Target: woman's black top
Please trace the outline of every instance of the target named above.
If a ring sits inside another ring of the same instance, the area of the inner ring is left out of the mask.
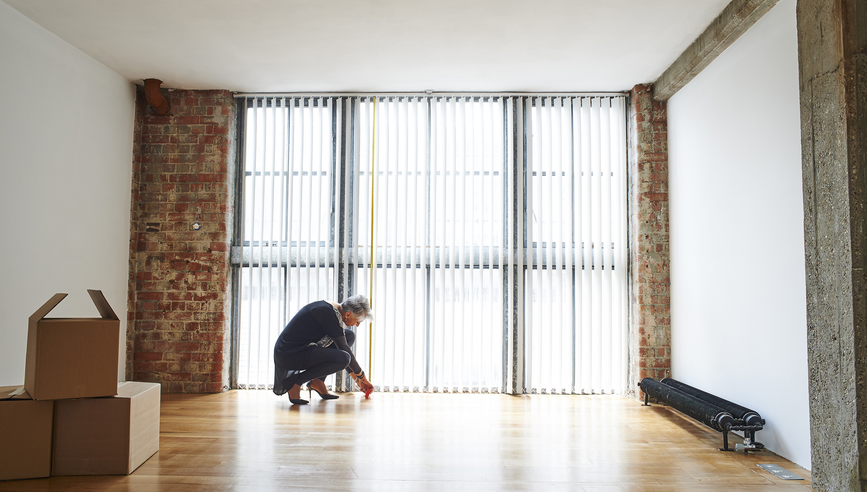
[[[275,345],[275,358],[284,355],[289,355],[313,344],[323,347],[327,347],[336,339],[344,336],[344,329],[332,304],[325,301],[316,301],[301,308],[293,317],[281,333]]]

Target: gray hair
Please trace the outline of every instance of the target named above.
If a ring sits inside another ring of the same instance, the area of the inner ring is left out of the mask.
[[[373,316],[371,310],[370,303],[367,297],[363,295],[355,295],[345,299],[341,304],[341,309],[345,312],[349,312],[357,316],[361,322],[366,319],[372,320]]]

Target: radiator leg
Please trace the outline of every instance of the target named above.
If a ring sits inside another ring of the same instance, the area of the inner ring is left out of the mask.
[[[725,430],[722,432],[723,436],[723,442],[724,444],[723,448],[718,448],[719,451],[733,451],[735,450],[729,448],[728,443],[728,430]]]

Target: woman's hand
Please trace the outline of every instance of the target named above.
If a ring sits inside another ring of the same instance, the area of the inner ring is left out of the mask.
[[[355,381],[359,388],[363,392],[367,392],[368,390],[373,391],[374,387],[365,377],[361,377],[355,380]]]

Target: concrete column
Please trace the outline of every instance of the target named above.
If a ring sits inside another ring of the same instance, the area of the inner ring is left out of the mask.
[[[867,397],[865,383],[867,376],[867,277],[865,271],[867,260],[867,210],[865,200],[867,189],[867,43],[867,0],[799,0],[797,11],[801,107],[805,248],[807,288],[808,343],[812,456],[812,482],[815,489],[825,491],[867,491]]]

